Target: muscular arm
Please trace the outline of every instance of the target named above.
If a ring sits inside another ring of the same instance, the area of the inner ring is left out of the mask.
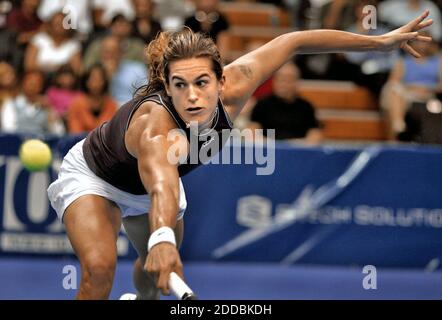
[[[411,40],[430,41],[431,38],[420,36],[415,32],[430,25],[433,21],[429,20],[424,21],[428,14],[428,11],[406,25],[382,36],[366,36],[338,30],[313,30],[293,32],[282,35],[269,42],[263,46],[241,57],[225,67],[226,87],[223,95],[224,101],[227,105],[239,110],[234,110],[233,117],[237,114],[247,100],[258,86],[268,78],[286,62],[296,54],[319,53],[378,50],[388,51],[400,47],[417,57],[420,55],[407,43]]]
[[[149,213],[150,226],[152,231],[164,226],[175,228],[178,210],[179,196],[179,178],[177,166],[169,163],[167,159],[167,152],[171,143],[167,141],[167,137],[162,134],[156,134],[152,135],[148,132],[144,132],[140,140],[139,157],[139,170],[141,178],[151,198],[151,210]]]
[[[149,213],[150,232],[152,232],[164,226],[174,229],[176,225],[176,221],[179,208],[179,181],[178,164],[170,162],[167,155],[173,143],[178,142],[168,141],[168,134],[175,126],[166,111],[162,108],[153,106],[148,101],[136,112],[126,135],[126,145],[130,153],[138,159],[138,168],[142,182],[151,199],[151,207]],[[145,266],[145,270],[158,274],[158,286],[164,294],[168,294],[167,280],[170,272],[175,271],[182,277],[182,264],[176,247],[167,242],[160,242],[149,251]],[[186,150],[185,146],[178,150]],[[178,143],[184,144],[184,139]]]
[[[170,131],[176,127],[165,110],[157,106],[152,102],[145,102],[135,114],[128,129],[125,140],[129,152],[138,159],[138,167],[141,179],[152,200],[151,212],[149,214],[152,232],[162,226],[174,228],[176,223],[176,216],[178,211],[179,183],[179,177],[177,164],[170,162],[167,157],[168,151],[175,142],[167,139]]]

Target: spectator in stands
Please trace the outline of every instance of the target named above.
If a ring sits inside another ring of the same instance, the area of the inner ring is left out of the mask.
[[[41,3],[38,9],[38,14],[41,19],[45,22],[49,21],[55,13],[62,12],[69,16],[67,20],[68,24],[80,34],[83,39],[91,32],[92,28],[92,22],[90,4],[90,0],[41,0]]]
[[[2,115],[2,111],[4,103],[9,100],[15,98],[18,93],[17,78],[16,73],[13,67],[8,63],[3,60],[0,64],[0,131],[2,131],[2,121],[1,119]]]
[[[98,21],[100,25],[109,26],[114,17],[118,15],[123,15],[128,21],[132,21],[135,17],[135,11],[131,0],[90,0],[92,5],[92,10],[95,17]]]
[[[442,94],[439,94],[436,98],[428,100],[426,103],[418,102],[413,103],[405,115],[405,119],[406,129],[398,135],[398,140],[409,142],[411,141],[419,143],[438,144],[442,144]]]
[[[418,59],[406,56],[398,60],[385,87],[382,98],[382,107],[386,110],[390,125],[390,138],[394,138],[405,129],[404,117],[406,112],[413,103],[425,103],[434,97],[438,92],[442,92],[442,58],[441,53],[438,49],[438,43],[434,42],[417,43],[413,46],[422,53],[422,58]],[[429,35],[426,31],[422,35]]]
[[[74,71],[70,67],[66,65],[59,68],[54,77],[52,81],[53,85],[47,90],[46,94],[49,104],[55,112],[63,121],[66,125],[68,109],[74,100],[81,92],[78,88],[77,83],[78,85],[77,77]]]
[[[49,75],[53,75],[59,67],[68,64],[77,74],[81,74],[82,70],[81,51],[81,43],[77,40],[73,38],[73,30],[63,28],[63,22],[65,15],[59,11],[52,16],[45,26],[45,31],[39,32],[32,38],[25,55],[25,70],[40,70]]]
[[[398,57],[398,51],[388,52],[348,52],[341,55],[346,59],[330,73],[336,73],[347,74],[347,79],[341,78],[343,80],[351,80],[357,84],[368,88],[378,97]],[[364,26],[364,21],[367,17],[368,12],[364,13],[364,7],[369,6],[375,6],[378,0],[356,0],[356,4],[354,8],[354,15],[356,19],[356,23],[349,27],[346,31],[360,34],[371,35],[379,35],[389,32],[388,28],[379,22],[377,23],[375,28]]]
[[[144,61],[143,55],[145,44],[139,39],[133,36],[133,29],[131,21],[127,19],[124,15],[118,14],[112,20],[110,27],[110,35],[111,35],[117,38],[120,45],[120,49],[124,60],[130,60],[142,62]],[[83,61],[86,69],[89,69],[91,66],[100,62],[100,52],[104,38],[99,38],[91,43],[86,50]]]
[[[156,1],[154,16],[160,23],[163,30],[173,31],[177,31],[181,29],[184,24],[184,20],[189,16],[193,14],[195,6],[194,5],[193,0],[162,0],[160,1]]]
[[[69,133],[74,134],[89,132],[104,122],[110,120],[117,110],[117,106],[114,100],[108,95],[108,82],[106,78],[106,70],[100,65],[96,65],[87,71],[82,80],[82,88],[84,93],[78,96],[72,103],[68,111],[68,127]]]
[[[87,49],[94,41],[103,37],[109,34],[109,27],[112,21],[112,19],[118,15],[123,15],[127,20],[132,21],[134,18],[134,9],[132,5],[131,0],[122,0],[124,1],[116,0],[89,0],[93,26],[93,31],[89,34],[87,39],[84,45],[84,49]],[[90,67],[93,63],[92,63],[86,67]],[[97,64],[97,61],[93,62]]]
[[[0,111],[5,101],[15,97],[18,93],[17,78],[16,73],[14,69],[11,65],[6,62],[0,62]]]
[[[13,30],[7,27],[7,16],[11,11],[13,7],[12,1],[0,0],[0,56],[0,61],[5,61],[12,64],[16,70],[19,70],[22,64],[22,60],[16,53],[18,49],[16,43],[16,35]]]
[[[252,128],[260,128],[264,129],[264,134],[267,129],[275,129],[275,138],[280,140],[301,141],[311,144],[315,144],[321,142],[322,138],[322,132],[320,128],[320,124],[315,116],[315,110],[311,104],[298,96],[297,88],[299,77],[299,70],[293,62],[288,62],[279,69],[273,76],[273,94],[263,99],[258,101],[251,114]]]
[[[42,22],[36,13],[41,0],[22,0],[20,6],[13,9],[9,15],[7,23],[8,28],[14,32],[16,39],[16,44],[14,52],[14,55],[18,64],[15,66],[20,74],[23,70],[23,61],[26,48],[32,37],[41,29]]]
[[[135,10],[135,18],[133,22],[134,35],[143,40],[146,45],[152,41],[158,33],[162,31],[160,23],[155,20],[152,15],[153,11],[153,5],[152,0],[132,0],[133,5]]]
[[[147,81],[147,69],[146,65],[139,62],[124,59],[121,52],[119,39],[113,36],[106,36],[102,42],[100,54],[100,60],[106,72],[107,78],[110,84],[110,93],[112,97],[118,104],[120,106],[132,98],[136,88],[141,85],[145,84]]]
[[[321,9],[322,13],[322,27],[328,29],[336,29],[345,30],[356,23],[356,18],[354,14],[355,8],[358,4],[357,5],[358,0],[333,0],[323,5]]]
[[[433,19],[433,25],[428,28],[428,30],[431,34],[434,40],[438,41],[442,41],[442,22],[441,13],[437,5],[428,0],[385,0],[379,4],[378,11],[380,20],[382,21],[393,29],[403,24],[405,21],[409,21],[410,17],[413,17],[417,15],[421,12],[428,9],[430,12],[430,18]]]
[[[7,23],[7,18],[14,6],[13,0],[0,0],[0,28],[2,28],[6,27]]]
[[[17,38],[17,42],[20,46],[27,45],[30,41],[33,36],[38,32],[42,24],[41,20],[37,14],[37,10],[41,0],[22,0],[22,1],[19,7],[13,9],[9,15],[8,14],[7,26],[16,33]]]
[[[328,1],[323,1],[311,2],[312,7],[310,27],[317,28],[347,30],[357,23],[357,17],[354,13],[358,4],[358,0],[332,0]],[[339,54],[323,54],[319,55],[304,55],[296,57],[297,64],[302,71],[303,76],[308,79],[346,80],[355,74],[354,68],[345,69],[348,65],[343,55]],[[379,2],[376,0],[373,2]]]
[[[1,119],[2,123],[2,131],[10,133],[42,134],[51,133],[62,135],[64,132],[64,128],[58,117],[52,110],[47,102],[46,98],[43,94],[44,90],[44,75],[38,71],[31,71],[24,74],[22,85],[22,92],[17,97],[9,99],[4,103]]]
[[[221,55],[225,60],[229,60],[227,56],[229,49],[228,37],[226,32],[229,28],[229,23],[226,17],[220,12],[218,7],[219,3],[219,0],[196,0],[195,2],[196,6],[194,14],[185,20],[184,24],[195,32],[201,32],[209,35],[214,40],[220,51]]]

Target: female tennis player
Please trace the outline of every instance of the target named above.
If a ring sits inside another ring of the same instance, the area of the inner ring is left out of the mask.
[[[209,38],[186,29],[178,32],[162,32],[147,48],[150,83],[139,90],[137,96],[122,107],[112,119],[96,129],[71,149],[64,159],[57,179],[48,188],[49,198],[60,219],[64,222],[68,236],[81,264],[82,276],[77,299],[107,299],[111,291],[117,259],[116,242],[122,220],[126,231],[139,256],[134,267],[134,280],[138,299],[158,299],[161,292],[169,295],[168,278],[172,271],[183,277],[182,264],[178,250],[183,234],[183,214],[186,207],[185,195],[180,178],[200,164],[170,161],[174,156],[184,159],[213,142],[203,140],[207,130],[219,132],[231,128],[231,124],[255,89],[282,65],[296,54],[353,51],[379,50],[386,51],[400,47],[415,57],[420,55],[410,45],[415,41],[430,41],[430,38],[419,35],[417,31],[432,24],[426,12],[419,17],[398,29],[381,36],[367,36],[333,30],[317,30],[294,32],[282,35],[224,67],[217,48]],[[196,150],[192,150],[190,140],[193,133],[191,123],[197,123],[200,142]],[[181,135],[168,135],[178,129]]]

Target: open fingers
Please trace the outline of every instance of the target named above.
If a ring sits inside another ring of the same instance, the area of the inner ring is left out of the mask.
[[[414,30],[424,19],[428,17],[429,13],[429,10],[425,10],[425,12],[420,15],[420,16],[409,22],[406,26],[407,27],[412,29],[410,30]]]
[[[405,43],[402,48],[407,52],[416,58],[420,58],[421,57],[420,53],[417,52],[412,46],[407,43]]]
[[[426,20],[420,23],[416,26],[414,28],[415,31],[417,31],[427,27],[433,24],[433,19],[430,19]]]
[[[430,42],[433,40],[432,37],[426,36],[418,36],[413,40],[417,41]]]
[[[415,41],[419,36],[418,32],[409,32],[407,33],[403,33],[396,35],[396,39],[394,39],[398,42]]]

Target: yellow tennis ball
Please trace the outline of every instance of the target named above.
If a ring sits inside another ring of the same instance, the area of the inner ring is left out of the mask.
[[[23,165],[27,170],[32,171],[40,171],[46,169],[50,164],[52,160],[52,154],[51,150],[47,144],[40,140],[36,139],[32,139],[26,141],[20,146],[19,155],[21,161]]]

